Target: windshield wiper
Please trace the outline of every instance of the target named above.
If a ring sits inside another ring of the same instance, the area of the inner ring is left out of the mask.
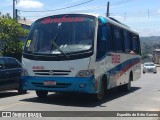
[[[58,48],[58,52],[59,50],[65,57],[69,59],[69,58],[59,47],[53,40],[52,42],[52,46],[53,46],[51,50],[51,52],[54,46],[57,50]]]
[[[61,24],[58,24],[57,30],[58,29],[56,36],[54,38],[51,43],[52,43],[52,45],[50,51],[50,53],[53,49],[54,46],[57,50],[58,48],[58,52],[59,50],[65,57],[69,59],[69,58],[59,47],[55,42],[57,40],[61,26]]]

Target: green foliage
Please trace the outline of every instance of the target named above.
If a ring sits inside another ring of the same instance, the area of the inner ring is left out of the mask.
[[[26,37],[29,31],[30,30],[26,30],[21,27],[21,25],[14,20],[12,19],[11,18],[9,14],[5,14],[7,15],[1,15],[0,18],[0,42],[1,54],[4,56],[8,56],[17,58],[19,60],[21,59],[22,49],[22,48],[24,44],[20,39]]]
[[[21,60],[22,53],[22,49],[24,45],[24,42],[20,41],[17,41],[15,44],[15,41],[9,41],[3,50],[2,54],[4,55],[2,56],[7,56],[17,58],[15,59]]]

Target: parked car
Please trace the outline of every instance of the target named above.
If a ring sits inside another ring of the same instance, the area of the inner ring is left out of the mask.
[[[22,70],[21,63],[17,60],[11,57],[0,57],[0,91],[7,90],[17,89],[19,94],[23,94],[27,92],[27,91],[22,89],[21,80],[21,74]]]
[[[144,63],[143,68],[143,73],[150,72],[157,73],[157,69],[155,64],[151,62],[146,62],[148,63]]]

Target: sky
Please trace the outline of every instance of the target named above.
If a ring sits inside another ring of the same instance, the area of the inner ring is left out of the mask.
[[[115,18],[128,26],[132,29],[137,31],[140,35],[141,36],[145,37],[150,36],[160,36],[160,0],[109,0],[111,1],[103,0],[17,0],[16,5],[16,9],[20,10],[19,11],[18,13],[21,19],[23,20],[24,16],[28,21],[34,21],[39,18],[50,15],[65,13],[77,13],[75,12],[82,13],[92,13],[99,14],[103,16],[105,16],[107,8],[107,2],[111,3],[110,4],[110,16]],[[10,13],[12,17],[13,11],[13,0],[0,0],[0,12],[3,14]],[[69,6],[79,5],[77,4],[81,4],[80,6],[72,7]],[[66,8],[61,10],[56,10],[61,8]],[[34,12],[36,11],[42,11],[40,12]],[[86,4],[82,4],[80,3],[84,3]],[[68,8],[65,7],[70,7]],[[46,12],[43,11],[48,11]]]

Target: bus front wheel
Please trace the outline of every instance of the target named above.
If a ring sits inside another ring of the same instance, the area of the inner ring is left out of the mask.
[[[38,97],[39,98],[45,98],[47,96],[48,92],[49,91],[44,91],[38,90],[37,89],[36,94]]]
[[[95,100],[97,101],[98,100],[99,101],[103,99],[105,95],[105,85],[103,81],[99,92],[93,95]]]

